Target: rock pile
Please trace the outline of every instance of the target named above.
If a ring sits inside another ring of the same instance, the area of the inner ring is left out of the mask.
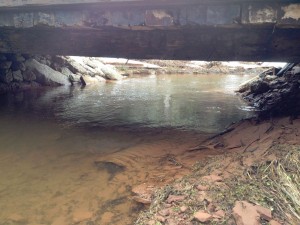
[[[117,80],[122,79],[122,75],[112,66],[106,65],[98,58],[79,57],[47,56],[33,56],[25,54],[0,54],[0,93],[41,86],[48,86],[71,85],[75,83],[84,84],[84,85],[107,80]]]
[[[252,106],[256,108],[262,115],[295,115],[299,114],[300,110],[300,63],[284,73],[282,76],[273,75],[271,70],[263,73],[259,76],[255,78],[244,84],[242,84],[237,92],[241,94],[242,98]]]

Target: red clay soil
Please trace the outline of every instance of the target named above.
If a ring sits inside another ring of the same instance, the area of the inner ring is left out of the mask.
[[[300,223],[296,216],[291,214],[283,208],[282,211],[278,210],[284,203],[278,202],[274,196],[274,206],[265,199],[270,199],[259,187],[260,179],[254,179],[253,170],[259,170],[259,165],[268,165],[272,162],[279,162],[289,153],[289,149],[300,148],[300,119],[292,120],[286,117],[261,122],[255,119],[245,120],[233,125],[220,135],[216,135],[203,141],[196,146],[188,149],[176,158],[184,168],[191,168],[191,164],[195,164],[190,174],[158,190],[154,189],[148,193],[147,198],[150,204],[149,210],[142,213],[135,224],[139,225],[146,224],[161,225],[159,224],[173,225],[216,224],[257,225],[278,224],[290,224],[295,225]],[[299,187],[295,186],[299,193]],[[140,194],[135,192],[136,197]],[[270,192],[273,190],[270,185]],[[206,158],[202,159],[205,154]]]

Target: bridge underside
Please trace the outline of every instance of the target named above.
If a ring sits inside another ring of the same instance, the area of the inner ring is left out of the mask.
[[[97,56],[133,58],[139,59],[144,58],[194,60],[225,60],[262,61],[281,61],[300,62],[300,4],[286,3],[254,3],[242,1],[239,3],[227,1],[222,3],[203,3],[179,4],[150,5],[144,4],[125,5],[93,4],[66,6],[47,6],[0,8],[0,52],[5,52],[39,54],[66,55]]]
[[[2,52],[16,52],[36,54],[69,55],[92,56],[119,57],[141,59],[149,59],[153,58],[160,59],[203,60],[214,60],[227,61],[232,60],[255,61],[289,61],[293,62],[300,61],[300,30],[290,29],[277,29],[273,34],[273,27],[265,28],[196,28],[191,27],[178,29],[130,30],[111,28],[101,30],[95,29],[47,28],[10,29],[2,30],[0,36],[2,40],[6,40],[4,49],[2,46]]]

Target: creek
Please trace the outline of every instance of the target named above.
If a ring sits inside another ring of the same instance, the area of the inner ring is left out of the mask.
[[[76,224],[95,225],[118,224],[122,225],[132,224],[142,206],[131,199],[131,190],[133,186],[143,183],[159,186],[169,182],[189,172],[193,163],[211,153],[206,151],[199,153],[196,157],[186,153],[186,149],[193,147],[202,139],[214,133],[222,131],[231,123],[253,115],[251,111],[233,92],[241,84],[252,76],[222,75],[161,75],[159,76],[137,77],[115,82],[111,82],[84,87],[63,87],[6,94],[0,97],[0,225],[26,224],[33,225],[69,225]]]

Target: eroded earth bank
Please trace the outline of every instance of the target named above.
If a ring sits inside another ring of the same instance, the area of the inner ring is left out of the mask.
[[[299,224],[299,166],[300,154],[299,137],[300,119],[291,121],[288,117],[259,122],[254,119],[243,121],[230,127],[231,132],[218,136],[188,150],[183,154],[191,156],[206,153],[206,159],[198,161],[192,168],[192,172],[180,179],[162,188],[151,192],[147,186],[137,194],[147,196],[151,201],[150,209],[140,214],[136,224],[236,224],[240,225],[247,224],[269,224],[273,225],[282,224]]]

